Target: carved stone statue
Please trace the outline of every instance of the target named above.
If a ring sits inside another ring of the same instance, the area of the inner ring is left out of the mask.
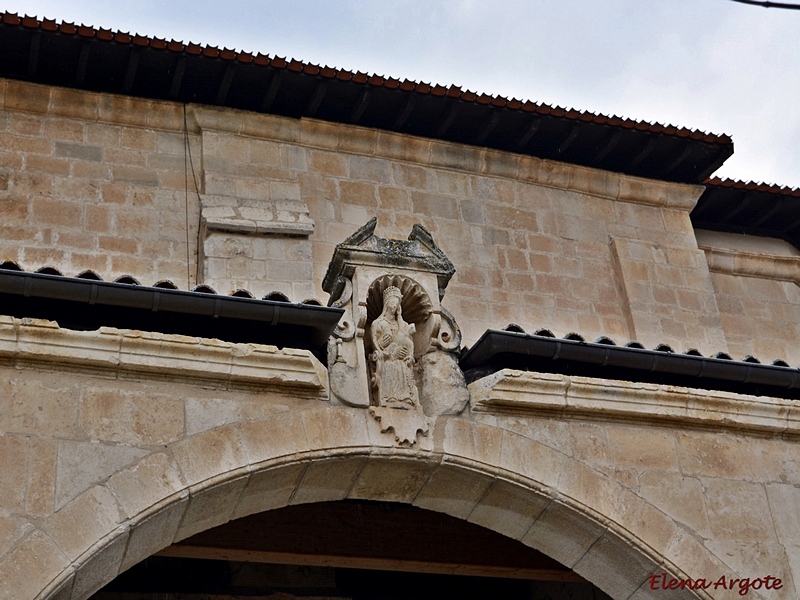
[[[399,288],[391,286],[385,289],[383,295],[383,308],[381,313],[373,322],[371,328],[371,338],[373,350],[371,357],[375,364],[374,384],[377,392],[378,406],[409,409],[418,406],[418,393],[414,376],[414,356],[413,335],[415,331],[415,325],[406,323],[402,316],[401,302],[402,294]]]

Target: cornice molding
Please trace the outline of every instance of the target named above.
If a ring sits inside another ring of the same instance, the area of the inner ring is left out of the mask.
[[[699,246],[705,253],[709,271],[733,275],[779,280],[800,284],[800,256],[793,256],[766,254],[738,250],[724,249],[706,246]]]
[[[0,363],[18,368],[31,368],[82,372],[127,380],[172,380],[221,389],[266,389],[321,399],[328,398],[328,381],[326,369],[309,351],[252,344],[235,344],[218,340],[102,327],[96,331],[76,331],[59,328],[55,322],[35,319],[22,319],[0,316]]]
[[[778,435],[800,436],[800,401],[768,397],[757,397],[725,392],[653,384],[517,371],[506,369],[471,383],[472,411],[486,413],[511,413],[523,416],[545,416],[576,417],[615,422],[656,422],[678,428],[686,427],[745,431]]]

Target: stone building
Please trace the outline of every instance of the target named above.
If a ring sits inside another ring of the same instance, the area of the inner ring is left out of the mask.
[[[4,14],[0,20],[0,471],[0,598],[15,599],[155,599],[208,597],[443,597],[442,588],[467,597],[546,598],[797,598],[800,594],[800,462],[798,458],[800,290],[800,190],[708,179],[734,149],[730,138],[272,58]]]

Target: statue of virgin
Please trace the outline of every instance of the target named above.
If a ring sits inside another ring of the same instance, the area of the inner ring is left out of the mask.
[[[415,363],[413,341],[412,337],[415,332],[415,325],[406,323],[402,316],[401,302],[402,296],[400,289],[394,286],[389,286],[383,291],[383,311],[373,322],[371,328],[371,338],[373,349],[371,357],[375,364],[375,375],[373,381],[376,388],[379,406],[409,409],[418,405],[418,393],[414,377],[413,368]]]

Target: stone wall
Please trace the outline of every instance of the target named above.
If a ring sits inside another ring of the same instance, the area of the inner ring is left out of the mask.
[[[767,435],[766,412],[750,399],[725,393],[715,403],[741,406],[736,424],[718,417],[665,415],[654,405],[647,414],[628,409],[632,400],[660,394],[679,396],[688,391],[660,386],[506,372],[473,384],[473,408],[462,415],[434,418],[429,434],[412,448],[400,448],[363,409],[334,406],[324,400],[327,385],[315,359],[306,353],[251,347],[262,354],[254,363],[240,347],[231,360],[234,370],[228,378],[197,379],[194,368],[202,351],[188,352],[184,346],[201,343],[189,338],[116,332],[65,332],[45,322],[5,319],[0,324],[0,433],[0,598],[85,598],[124,569],[173,542],[233,518],[291,504],[352,498],[405,502],[472,521],[546,552],[617,598],[659,598],[663,591],[649,591],[648,576],[654,573],[705,579],[778,576],[785,587],[771,592],[751,590],[749,598],[790,599],[800,594],[800,527],[798,519],[797,409],[791,401],[772,400],[789,419],[781,435]],[[107,337],[116,335],[154,346],[145,369],[131,359],[115,363]],[[554,411],[553,392],[566,386],[568,398],[583,397],[583,408],[571,413]],[[694,595],[686,590],[669,597],[738,598],[737,590]],[[92,360],[69,362],[59,348],[81,348]],[[209,355],[226,349],[219,346],[205,350]]]
[[[646,588],[647,575],[662,570],[681,577],[781,577],[783,590],[751,597],[792,598],[800,594],[798,407],[795,401],[577,378],[506,375],[473,383],[471,406],[459,415],[431,416],[429,434],[403,448],[363,409],[330,404],[327,372],[309,353],[139,332],[62,330],[51,323],[0,317],[0,598],[85,598],[115,574],[172,542],[231,518],[292,503],[356,498],[408,502],[473,521],[544,551],[619,598],[661,598]],[[688,216],[702,188],[640,179],[504,153],[349,126],[166,103],[0,81],[0,257],[32,270],[49,264],[72,276],[91,268],[108,280],[129,273],[146,285],[167,277],[183,287],[205,282],[224,294],[243,286],[259,296],[278,290],[296,301],[317,295],[335,245],[376,216],[379,236],[402,240],[416,222],[424,225],[457,269],[443,300],[471,345],[484,330],[514,322],[531,332],[544,326],[560,336],[570,331],[675,348],[800,360],[795,347],[798,256],[711,244],[699,248]],[[727,598],[739,594],[679,591],[675,597]]]
[[[2,89],[3,225],[0,247],[4,259],[18,260],[28,270],[50,264],[71,275],[91,268],[107,279],[130,273],[148,285],[163,277],[194,285],[198,278],[224,294],[245,287],[259,297],[276,289],[297,302],[311,296],[326,299],[319,286],[334,246],[375,215],[380,236],[404,238],[417,221],[427,227],[458,269],[445,302],[461,325],[468,345],[486,329],[514,322],[531,331],[547,327],[560,336],[575,330],[591,340],[603,334],[622,342],[637,338],[650,347],[663,342],[681,348],[688,343],[708,353],[727,350],[706,268],[687,215],[702,190],[698,187],[655,182],[511,154],[342,125],[188,106],[185,122],[181,105],[2,81]],[[193,170],[186,163],[184,139],[188,139]],[[186,265],[188,209],[189,261]]]

